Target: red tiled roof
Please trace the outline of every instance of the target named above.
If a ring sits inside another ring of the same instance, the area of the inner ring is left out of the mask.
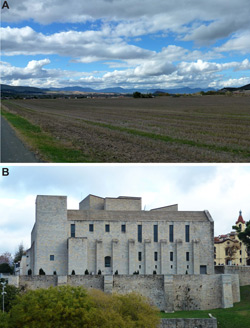
[[[244,222],[242,215],[242,213],[240,210],[238,219],[236,223],[236,224],[239,223],[245,224],[245,220]]]

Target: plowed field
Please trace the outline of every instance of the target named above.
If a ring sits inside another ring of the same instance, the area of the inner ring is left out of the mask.
[[[170,162],[183,163],[192,162],[196,163],[207,162],[250,162],[250,97],[246,96],[189,96],[177,98],[171,97],[160,97],[149,99],[120,98],[94,99],[65,99],[43,100],[39,99],[27,100],[10,100],[2,102],[6,109],[25,118],[33,124],[39,125],[41,129],[59,141],[66,144],[75,149],[79,150],[96,162],[123,162],[140,163],[151,162],[166,163]]]

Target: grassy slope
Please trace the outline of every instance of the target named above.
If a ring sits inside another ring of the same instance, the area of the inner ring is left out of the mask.
[[[209,318],[208,313],[211,313],[217,320],[218,324],[218,328],[250,328],[250,286],[244,286],[240,288],[241,294],[241,300],[239,303],[235,303],[233,308],[223,309],[218,309],[202,311],[180,311],[173,313],[161,313],[161,318]]]

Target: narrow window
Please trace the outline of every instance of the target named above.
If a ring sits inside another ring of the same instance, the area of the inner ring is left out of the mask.
[[[240,249],[240,255],[242,255],[242,251]]]
[[[92,232],[94,231],[94,225],[93,224],[89,224],[89,231]]]
[[[138,261],[142,261],[142,252],[138,252]]]
[[[54,255],[50,255],[50,261],[54,261]]]
[[[110,232],[110,226],[111,225],[107,224],[105,226],[105,232]]]
[[[105,267],[111,267],[111,257],[110,256],[106,256],[105,259]]]
[[[154,260],[157,261],[158,261],[158,252],[154,252]]]
[[[200,268],[200,274],[207,274],[207,266],[203,265],[201,265]]]
[[[154,225],[154,242],[158,242],[158,225]]]
[[[189,252],[186,252],[186,261],[189,261]]]
[[[242,258],[240,258],[240,263],[242,263]]]
[[[169,241],[172,242],[174,241],[174,232],[173,225],[170,225],[169,228]]]
[[[122,233],[126,233],[126,226],[127,225],[123,224],[121,226],[121,231]]]
[[[71,237],[75,237],[75,224],[71,224]]]
[[[138,242],[142,242],[142,225],[138,225]]]
[[[173,252],[170,252],[170,261],[173,261]]]
[[[190,235],[189,237],[190,233],[190,231],[189,227],[190,229],[189,225],[186,225],[185,228],[185,241],[188,242],[190,241]]]

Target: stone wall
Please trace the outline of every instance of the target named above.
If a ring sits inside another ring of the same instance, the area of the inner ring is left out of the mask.
[[[162,319],[159,328],[192,328],[196,327],[203,328],[217,328],[217,320],[214,318],[209,318],[197,319],[195,318],[191,319],[187,318],[183,319],[164,319],[166,318]]]
[[[20,287],[24,287],[28,289],[33,290],[40,288],[48,288],[51,286],[57,286],[57,276],[53,275],[47,276],[49,275],[42,275],[40,276],[33,276],[35,277],[29,276],[20,276],[19,279],[19,285]]]
[[[73,286],[82,286],[86,288],[87,289],[93,288],[96,289],[104,290],[104,276],[100,275],[93,275],[95,276],[89,275],[70,275],[72,276],[68,276],[68,284],[72,285]]]
[[[156,306],[160,309],[165,310],[165,302],[164,283],[163,276],[159,275],[124,275],[118,276],[120,275],[115,275],[113,281],[113,292],[121,294],[125,294],[129,293],[134,292],[141,294],[146,297],[151,301],[151,304]]]
[[[218,274],[228,274],[233,275],[235,274],[239,276],[239,282],[240,286],[250,285],[250,266],[215,266],[215,273]]]
[[[24,276],[16,277],[11,283],[17,285],[26,287],[28,289],[47,288],[50,286],[69,284],[75,286],[82,286],[88,289],[93,288],[102,290],[108,293],[114,293],[126,294],[132,292],[136,292],[149,299],[150,303],[161,310],[170,312],[180,310],[204,310],[216,308],[225,308],[232,307],[234,302],[239,301],[239,283],[237,279],[237,275],[113,275],[84,275],[54,276]]]

